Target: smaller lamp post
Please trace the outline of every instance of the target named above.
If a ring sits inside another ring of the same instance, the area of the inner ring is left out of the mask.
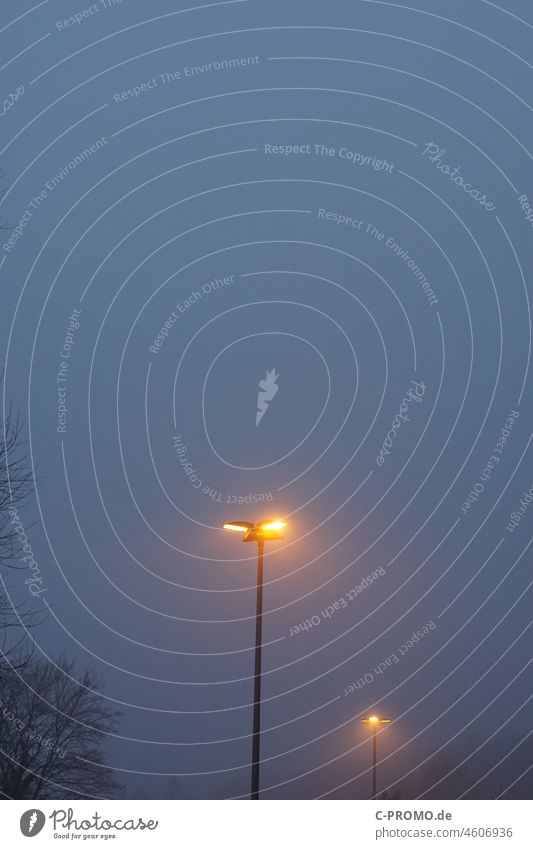
[[[371,798],[375,799],[377,795],[377,731],[379,727],[390,723],[392,719],[386,718],[381,718],[374,714],[373,714],[368,717],[361,720],[364,723],[371,726],[373,738],[373,769],[372,792]]]

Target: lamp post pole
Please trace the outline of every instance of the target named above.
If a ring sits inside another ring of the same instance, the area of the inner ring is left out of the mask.
[[[261,669],[262,619],[263,597],[263,566],[264,540],[259,538],[257,542],[258,548],[257,580],[256,616],[255,655],[254,688],[253,729],[252,767],[251,784],[251,800],[259,800],[260,737],[261,691]]]
[[[372,727],[373,735],[373,781],[372,798],[375,799],[377,795],[377,726],[375,723]]]
[[[388,718],[383,718],[373,714],[370,716],[361,720],[361,721],[372,728],[372,743],[373,749],[372,772],[372,792],[371,799],[377,799],[377,735],[378,729],[382,726],[390,723],[392,721]]]
[[[241,520],[223,523],[223,529],[243,533],[242,542],[257,542],[257,584],[256,607],[254,689],[252,743],[251,800],[259,800],[260,757],[261,701],[262,622],[263,610],[263,569],[264,547],[265,541],[283,540],[280,532],[286,525],[286,521],[267,519],[256,524]]]

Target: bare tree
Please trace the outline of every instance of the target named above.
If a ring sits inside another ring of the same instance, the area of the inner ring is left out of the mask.
[[[27,633],[27,628],[32,626],[35,621],[35,614],[19,605],[16,610],[5,594],[0,584],[0,673],[4,670],[12,670],[21,668],[30,662],[32,649],[28,648]]]
[[[85,671],[76,682],[74,663],[61,658],[56,664],[43,660],[31,662],[24,670],[4,673],[0,678],[0,798],[23,799],[38,799],[115,798],[122,790],[103,760],[102,747],[107,735],[116,729],[119,713],[108,705],[99,693],[101,683],[92,671]]]
[[[25,799],[48,798],[68,799],[97,797],[110,799],[120,791],[112,771],[105,766],[101,750],[107,734],[115,730],[118,715],[99,694],[101,684],[92,671],[85,671],[77,681],[73,662],[62,659],[55,663],[32,659],[31,639],[27,641],[27,633],[38,617],[26,605],[15,607],[10,602],[3,574],[0,583],[0,798]],[[34,493],[35,481],[23,440],[21,419],[10,411],[0,423],[0,566],[12,570],[25,569],[31,547],[19,513]],[[33,572],[32,582],[38,583],[38,579]]]
[[[24,548],[23,541],[25,534],[21,535],[17,510],[23,507],[34,492],[35,484],[33,473],[25,448],[20,417],[9,411],[4,419],[0,418],[0,567],[10,567],[10,569],[25,568],[17,562],[17,558]],[[17,656],[17,667],[29,662],[31,648],[23,652],[22,648],[28,629],[37,623],[35,615],[27,605],[15,607],[10,603],[3,575],[0,584],[0,670],[11,667],[13,654]]]
[[[8,411],[5,419],[0,419],[0,565],[12,565],[13,560],[20,548],[17,532],[12,521],[12,516],[9,511],[23,506],[34,491],[34,478],[22,438],[22,426],[20,417]]]

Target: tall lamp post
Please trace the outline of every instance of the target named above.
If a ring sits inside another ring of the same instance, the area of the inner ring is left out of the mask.
[[[279,533],[287,524],[280,520],[268,520],[262,521],[255,524],[242,521],[227,522],[222,527],[226,530],[241,532],[243,535],[242,542],[256,542],[258,555],[257,566],[256,626],[255,633],[255,657],[252,753],[251,800],[259,800],[260,732],[261,688],[261,657],[262,635],[263,583],[263,565],[264,545],[266,541],[279,540],[284,539]]]
[[[372,790],[372,794],[371,798],[375,799],[377,795],[377,731],[379,727],[390,723],[392,719],[386,718],[381,718],[373,714],[368,717],[361,720],[364,723],[368,725],[372,728],[373,746],[373,767]]]

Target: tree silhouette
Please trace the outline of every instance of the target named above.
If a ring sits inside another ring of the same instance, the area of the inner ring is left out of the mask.
[[[85,671],[78,682],[75,677],[74,663],[62,658],[56,664],[45,660],[32,661],[24,668],[3,673],[0,680],[0,797],[15,799],[37,799],[114,798],[122,789],[115,779],[112,770],[105,765],[101,748],[107,734],[115,730],[119,714],[100,696],[101,683],[91,671]]]
[[[23,507],[34,492],[35,482],[28,456],[22,438],[22,425],[20,417],[14,415],[10,409],[4,419],[0,418],[0,567],[16,570],[26,568],[18,562],[18,555],[23,554],[25,534],[20,533],[21,529],[18,523],[18,510]],[[16,608],[11,603],[7,594],[6,585],[2,574],[0,585],[0,672],[5,668],[11,668],[13,655],[17,655],[17,667],[29,663],[31,648],[24,653],[22,649],[28,629],[36,624],[36,617],[27,603]]]
[[[21,548],[17,532],[12,521],[12,516],[9,511],[23,506],[34,491],[34,478],[29,461],[28,455],[24,452],[24,444],[22,440],[22,426],[20,418],[9,411],[4,419],[0,419],[0,565],[12,565],[12,561]]]

